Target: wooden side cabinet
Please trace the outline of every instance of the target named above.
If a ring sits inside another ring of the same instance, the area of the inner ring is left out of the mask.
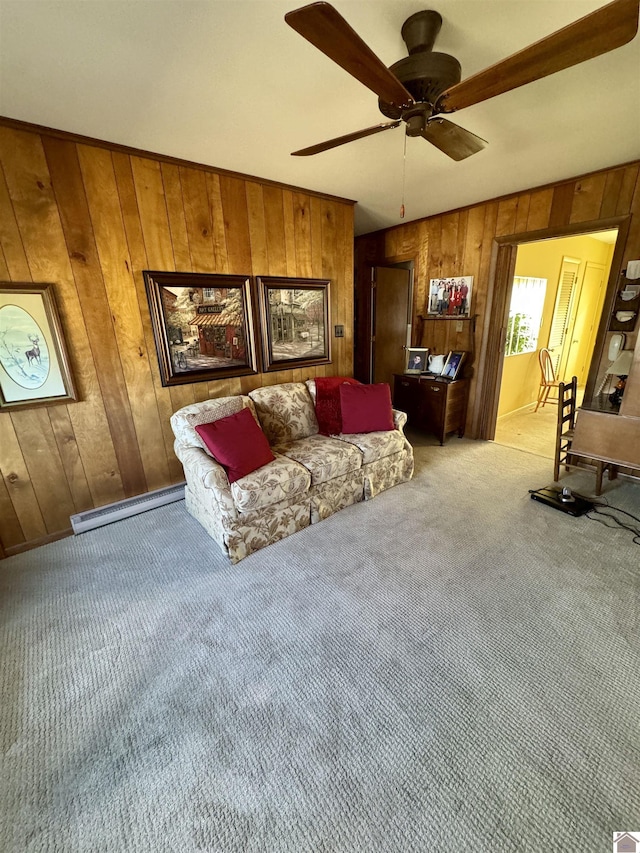
[[[460,438],[464,435],[469,388],[469,379],[449,381],[413,375],[394,374],[394,393],[393,397],[394,407],[407,413],[409,425],[435,435],[443,446],[445,438],[450,432],[457,431]]]

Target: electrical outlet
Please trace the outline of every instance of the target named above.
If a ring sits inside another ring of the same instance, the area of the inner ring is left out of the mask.
[[[456,332],[461,332],[463,329],[463,322],[459,320],[456,323]]]
[[[340,338],[344,337],[344,326],[342,325],[335,325],[334,329],[334,333],[336,338]]]

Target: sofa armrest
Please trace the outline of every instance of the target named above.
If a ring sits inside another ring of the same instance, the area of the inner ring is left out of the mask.
[[[404,427],[407,421],[407,414],[399,410],[393,409],[392,411],[393,413],[394,427],[402,432],[404,431]]]
[[[196,491],[204,490],[210,493],[219,507],[221,512],[231,518],[236,518],[237,514],[227,474],[223,467],[203,450],[199,448],[185,445],[176,440],[174,448],[177,457],[183,465],[186,480],[189,487]]]

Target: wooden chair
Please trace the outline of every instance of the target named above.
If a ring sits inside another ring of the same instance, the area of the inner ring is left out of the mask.
[[[558,388],[560,383],[556,377],[550,352],[546,347],[539,350],[539,361],[541,373],[541,379],[537,402],[534,411],[536,413],[540,405],[544,406],[548,399],[551,388]]]
[[[601,496],[604,471],[608,469],[609,479],[614,479],[617,475],[617,467],[601,460],[593,459],[572,453],[571,449],[574,433],[577,410],[577,377],[573,376],[569,383],[558,382],[558,405],[556,439],[554,459],[554,481],[558,482],[560,478],[560,470],[563,465],[566,472],[571,468],[581,467],[579,461],[595,466],[596,480],[595,496]]]

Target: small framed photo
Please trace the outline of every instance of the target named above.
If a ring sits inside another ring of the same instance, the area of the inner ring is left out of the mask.
[[[458,378],[465,355],[465,353],[460,351],[453,351],[449,353],[441,375],[442,376],[451,380]]]
[[[469,317],[473,283],[473,276],[462,276],[453,278],[430,279],[429,294],[426,313],[444,318]]]
[[[405,369],[405,374],[419,374],[427,370],[427,359],[429,352],[429,348],[408,348],[407,353],[407,363]]]

